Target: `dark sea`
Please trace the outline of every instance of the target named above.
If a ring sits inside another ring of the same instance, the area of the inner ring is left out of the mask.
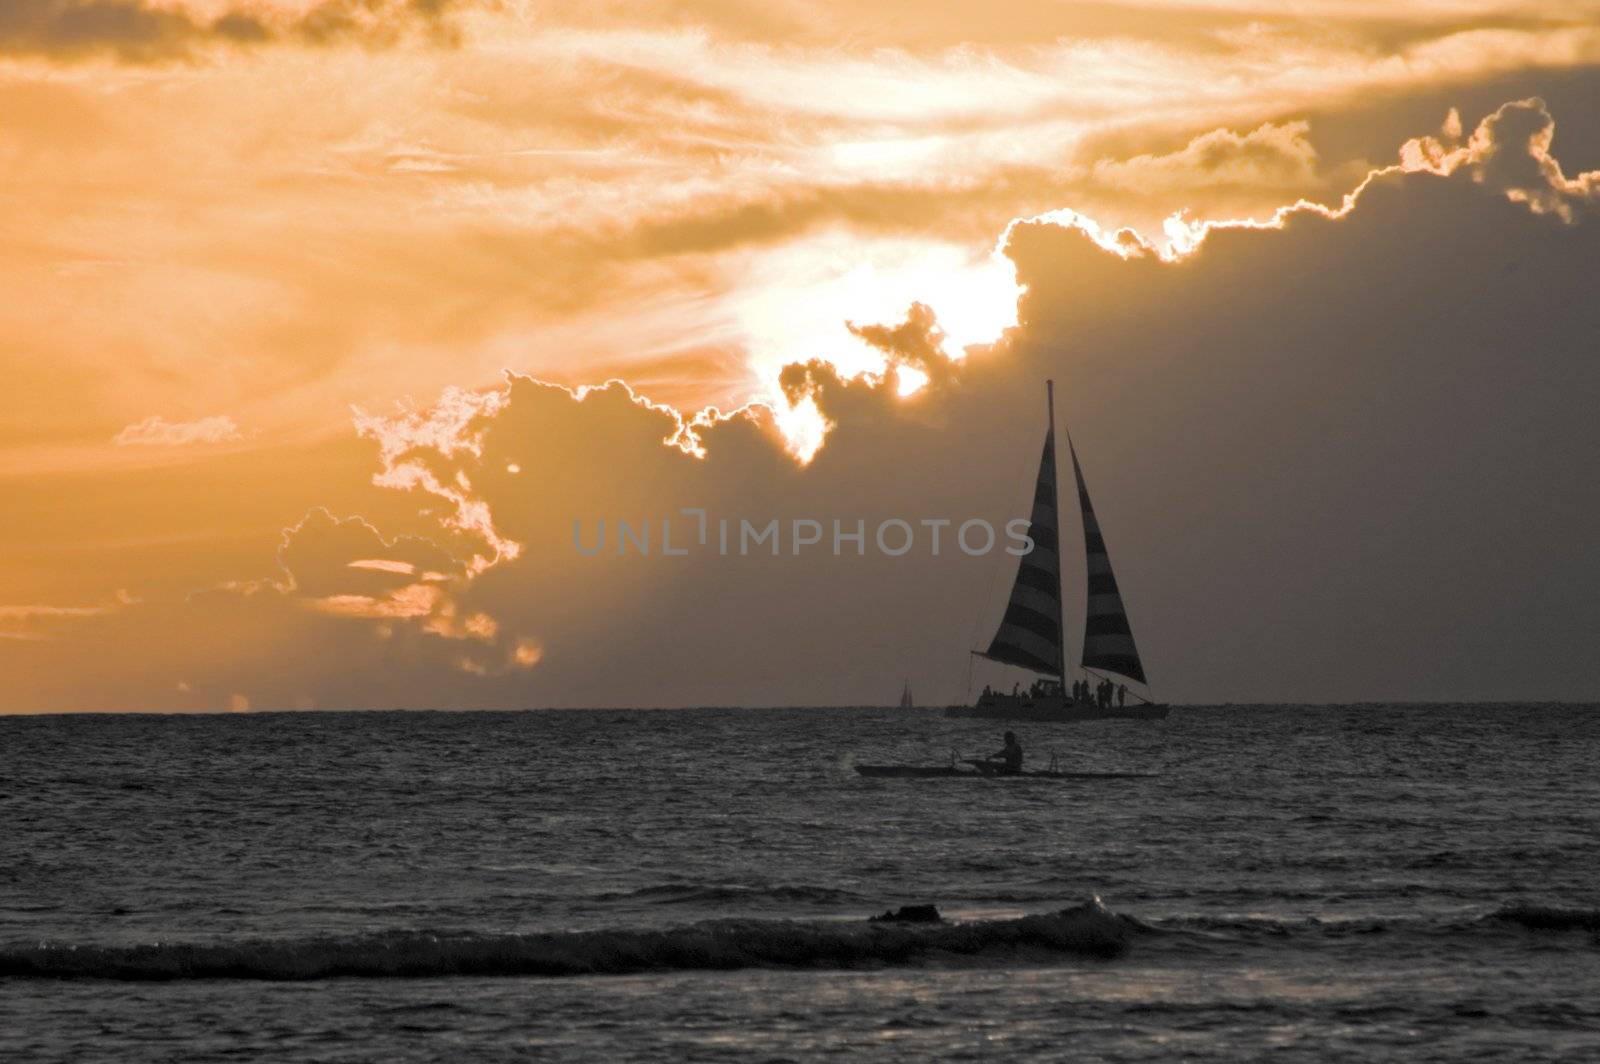
[[[1073,1058],[1112,1061],[1600,1061],[1600,706],[1376,706],[1178,708],[1167,721],[1016,726],[1033,767],[1158,773],[1142,780],[866,779],[853,763],[938,763],[997,750],[1003,725],[883,709],[0,717],[0,1060],[19,1062],[317,1061],[773,1061],[844,1057],[894,1061]],[[868,922],[868,915],[929,902],[945,915],[941,924]]]

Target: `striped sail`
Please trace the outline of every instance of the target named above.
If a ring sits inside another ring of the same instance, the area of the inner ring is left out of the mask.
[[[1030,552],[1022,556],[1008,605],[999,627],[984,657],[1054,676],[1062,676],[1063,668],[1057,492],[1053,426],[1046,438],[1037,481],[1028,535],[1035,544]]]
[[[1077,458],[1068,438],[1082,517],[1087,563],[1087,604],[1082,661],[1083,667],[1122,675],[1141,683],[1147,682],[1136,648],[1125,609]]]

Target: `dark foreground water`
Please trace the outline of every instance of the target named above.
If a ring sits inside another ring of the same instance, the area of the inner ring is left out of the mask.
[[[1568,706],[1180,709],[1166,722],[1017,727],[1035,768],[1055,752],[1074,770],[1154,770],[1152,780],[864,780],[851,762],[933,762],[999,747],[994,724],[878,710],[0,718],[0,1060],[69,1061],[781,1060],[835,1054],[907,1061],[1072,1054],[1100,1060],[1600,1060],[1600,708]],[[867,924],[866,915],[917,901],[938,903],[952,926]]]

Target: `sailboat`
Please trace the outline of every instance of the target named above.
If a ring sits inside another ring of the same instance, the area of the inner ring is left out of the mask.
[[[915,708],[914,702],[908,678],[904,683],[903,689],[899,701],[899,708],[907,710]]]
[[[1168,716],[1168,706],[1150,701],[1111,680],[1107,673],[1147,686],[1147,679],[1070,435],[1068,442],[1082,522],[1086,557],[1086,602],[1083,647],[1079,665],[1084,674],[1087,699],[1076,698],[1065,682],[1066,647],[1062,617],[1062,577],[1059,544],[1060,510],[1057,486],[1053,381],[1047,381],[1048,427],[1039,468],[1028,534],[1034,549],[1021,557],[1006,610],[986,651],[973,651],[977,656],[1031,670],[1042,677],[1025,690],[1019,686],[1010,693],[986,689],[973,706],[948,706],[945,716],[983,719],[1064,722],[1122,718],[1159,719]],[[1090,675],[1109,685],[1113,697],[1100,699]]]

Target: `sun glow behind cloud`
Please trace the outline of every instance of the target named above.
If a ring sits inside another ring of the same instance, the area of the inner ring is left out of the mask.
[[[831,424],[822,413],[814,397],[808,395],[791,404],[781,398],[774,401],[774,420],[785,440],[790,453],[801,463],[809,463],[823,446]]]
[[[924,387],[929,379],[928,374],[909,366],[898,366],[896,371],[897,382],[896,387],[897,395],[903,398],[913,395]]]
[[[1015,322],[1018,289],[1013,264],[995,249],[978,253],[953,242],[908,238],[865,238],[845,232],[832,232],[775,249],[752,264],[748,285],[729,298],[754,363],[763,379],[773,383],[784,365],[821,358],[848,376],[883,373],[887,366],[883,354],[848,331],[847,324],[897,321],[915,301],[931,306],[946,337],[947,354],[959,359],[969,345],[991,342]]]
[[[849,324],[897,321],[914,302],[932,307],[945,338],[945,355],[959,361],[968,346],[992,342],[1015,321],[1019,290],[1013,265],[997,248],[978,254],[958,243],[918,238],[866,238],[844,231],[833,231],[763,252],[750,261],[744,283],[727,298],[736,319],[736,329],[764,393],[760,398],[775,407],[777,424],[796,458],[808,463],[825,441],[829,425],[809,396],[792,405],[777,381],[784,366],[818,360],[834,366],[842,376],[883,378],[890,366],[883,352],[851,332]],[[906,398],[926,383],[928,375],[908,366],[898,370],[897,394]]]

